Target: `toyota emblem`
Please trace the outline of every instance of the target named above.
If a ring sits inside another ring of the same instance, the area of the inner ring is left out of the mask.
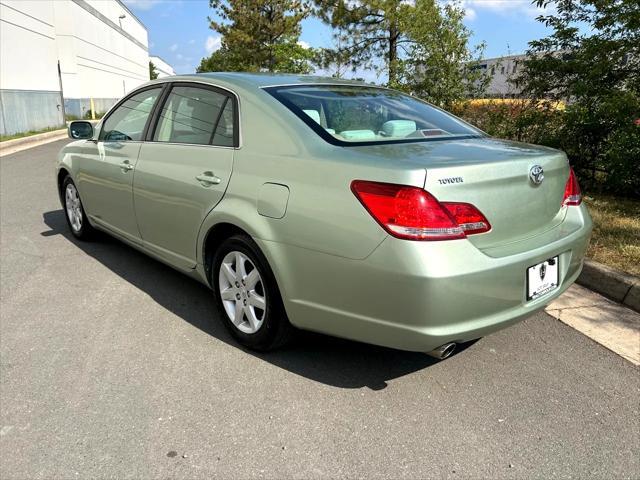
[[[544,179],[544,172],[543,168],[539,165],[535,165],[530,168],[529,176],[533,184],[537,185],[541,184]]]

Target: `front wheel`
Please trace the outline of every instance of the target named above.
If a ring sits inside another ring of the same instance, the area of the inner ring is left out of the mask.
[[[274,276],[265,257],[250,237],[243,235],[235,235],[224,241],[214,256],[210,270],[217,305],[224,324],[239,343],[249,348],[262,351],[272,350],[286,343],[290,338],[293,328],[288,321]]]
[[[63,196],[67,223],[73,235],[77,238],[83,240],[89,240],[94,236],[95,232],[94,228],[90,224],[86,215],[77,189],[71,177],[67,176],[64,180],[63,185]]]

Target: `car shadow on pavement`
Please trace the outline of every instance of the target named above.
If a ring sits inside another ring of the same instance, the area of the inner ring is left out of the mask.
[[[45,237],[61,235],[116,274],[142,291],[160,305],[192,325],[223,342],[241,348],[227,332],[215,309],[212,293],[207,287],[107,235],[102,235],[94,242],[81,242],[74,238],[68,230],[63,209],[43,213],[44,222],[51,230],[41,233]],[[299,332],[290,345],[274,352],[260,353],[244,350],[249,354],[303,377],[332,386],[343,388],[356,388],[367,387],[373,390],[385,389],[388,381],[428,367],[439,361],[422,353],[405,352],[336,338],[309,332]]]

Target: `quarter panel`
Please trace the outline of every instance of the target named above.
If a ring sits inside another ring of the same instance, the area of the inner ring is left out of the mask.
[[[251,216],[244,219],[253,223],[258,212],[259,193],[265,182],[275,183],[288,187],[289,193],[285,216],[278,219],[268,219],[271,228],[257,234],[261,239],[282,242],[343,257],[362,259],[369,255],[386,236],[384,230],[377,224],[352,193],[350,185],[354,179],[367,179],[423,186],[426,171],[422,169],[410,170],[392,169],[383,165],[370,164],[365,159],[361,162],[347,160],[348,156],[342,147],[332,147],[321,156],[313,152],[301,151],[296,154],[272,155],[256,153],[247,148],[237,152],[233,177],[227,195],[253,205]],[[344,160],[334,158],[344,154]]]

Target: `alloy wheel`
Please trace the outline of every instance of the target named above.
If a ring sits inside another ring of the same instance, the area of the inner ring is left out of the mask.
[[[65,193],[65,203],[68,220],[74,232],[79,232],[82,228],[83,217],[81,203],[76,187],[71,183],[69,183],[66,188]]]
[[[222,260],[219,270],[219,291],[225,311],[235,327],[242,332],[248,334],[256,333],[261,327],[265,319],[267,304],[267,300],[263,281],[259,271],[247,255],[238,251],[231,251]]]

